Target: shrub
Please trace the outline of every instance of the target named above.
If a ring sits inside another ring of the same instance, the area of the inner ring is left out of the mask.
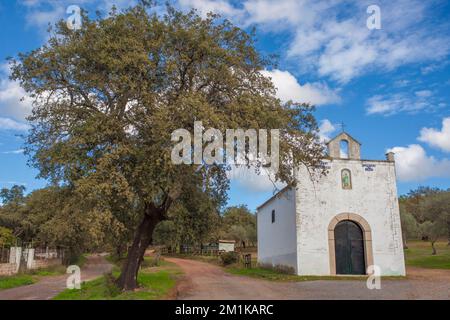
[[[223,265],[229,265],[235,263],[237,263],[239,259],[238,258],[238,254],[235,252],[225,252],[221,254],[220,258]]]
[[[113,275],[111,272],[104,274],[105,288],[105,295],[110,297],[114,297],[120,294],[121,292],[120,288],[117,286],[115,277]]]

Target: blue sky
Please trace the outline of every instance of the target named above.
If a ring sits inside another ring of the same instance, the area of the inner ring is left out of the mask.
[[[348,132],[362,143],[362,156],[366,159],[383,159],[386,151],[392,149],[396,154],[399,195],[421,185],[450,188],[450,4],[446,1],[373,1],[247,0],[243,1],[211,0],[173,0],[174,5],[184,10],[194,7],[203,15],[210,11],[219,13],[243,28],[257,27],[257,47],[263,54],[277,54],[279,58],[277,68],[264,72],[274,80],[280,99],[312,103],[317,105],[316,117],[321,125],[323,140],[339,132],[338,123],[344,122]],[[103,0],[0,0],[0,150],[0,187],[10,187],[14,184],[24,184],[28,191],[45,186],[45,181],[36,179],[37,171],[27,166],[27,158],[22,154],[23,140],[20,136],[27,133],[25,118],[31,109],[31,102],[25,96],[18,84],[8,80],[6,57],[36,48],[45,42],[47,23],[67,18],[66,10],[69,5],[75,4],[94,13],[95,9],[106,13],[113,2],[121,9],[134,2],[126,0],[109,1]],[[273,193],[273,189],[266,176],[258,177],[244,169],[233,174],[229,205],[245,203],[253,210]],[[381,29],[369,30],[366,25],[368,6],[374,4],[380,7]]]

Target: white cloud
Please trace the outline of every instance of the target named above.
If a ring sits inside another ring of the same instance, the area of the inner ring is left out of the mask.
[[[432,91],[428,90],[419,90],[421,91],[416,91],[415,94],[418,98],[419,97],[423,98],[432,96]]]
[[[321,120],[319,128],[319,137],[322,142],[326,142],[326,141],[330,140],[330,135],[336,131],[336,125],[332,123],[327,119],[323,119],[325,120]]]
[[[1,79],[0,77],[0,116],[6,117],[10,117],[16,120],[23,121],[27,115],[29,115],[32,109],[32,100],[20,86],[18,82],[12,81],[8,79],[5,73]]]
[[[25,131],[29,129],[29,127],[26,123],[18,122],[14,120],[7,118],[0,117],[0,130],[10,130],[21,131]]]
[[[19,149],[17,150],[7,151],[1,152],[4,154],[23,154],[25,150],[23,149]]]
[[[443,119],[442,124],[442,130],[431,128],[422,128],[418,140],[424,142],[425,142],[431,146],[435,147],[447,152],[450,152],[450,117],[448,117]]]
[[[269,175],[268,170],[263,168],[258,175],[253,167],[248,168],[245,166],[237,166],[233,165],[231,170],[227,174],[228,178],[237,183],[241,186],[246,188],[252,192],[259,192],[274,191],[275,188],[281,189],[286,185],[278,182],[274,185],[273,181],[275,181],[272,174]]]
[[[450,159],[445,158],[440,160],[438,160],[432,156],[428,156],[422,146],[417,144],[413,144],[406,147],[395,147],[386,151],[395,153],[396,169],[398,179],[402,181],[420,181],[434,177],[450,177]]]
[[[210,12],[212,12],[226,16],[231,16],[235,18],[242,13],[241,11],[235,8],[229,3],[223,0],[179,0],[178,2],[182,8],[193,8],[197,9],[201,16],[205,17]]]
[[[389,71],[401,66],[413,63],[429,63],[438,62],[447,56],[450,51],[449,36],[444,22],[434,21],[432,33],[427,18],[433,8],[432,3],[419,0],[379,1],[381,12],[382,30],[369,30],[366,26],[366,21],[369,16],[366,12],[367,7],[373,3],[369,1],[349,2],[345,0],[316,1],[312,0],[246,0],[239,6],[232,6],[236,2],[221,0],[216,1],[210,0],[197,1],[191,0],[178,0],[186,6],[199,8],[202,12],[209,10],[224,14],[233,21],[243,26],[258,24],[260,30],[268,32],[289,32],[292,40],[288,44],[288,57],[302,61],[300,68],[307,72],[314,71],[320,76],[325,76],[343,83],[374,70],[385,70]]]
[[[266,70],[261,73],[267,77],[271,77],[275,87],[278,89],[277,94],[278,98],[285,102],[291,100],[295,102],[308,103],[315,105],[325,105],[340,102],[340,98],[336,92],[329,88],[326,84],[317,82],[313,83],[306,83],[302,86],[290,72],[275,69],[271,71]]]
[[[413,95],[405,93],[398,93],[386,95],[375,95],[367,100],[366,107],[367,114],[374,114],[393,115],[402,112],[411,113],[415,113],[419,111],[433,111],[438,108],[442,108],[441,103],[431,96],[432,92],[428,90],[423,90],[421,91],[416,91]]]

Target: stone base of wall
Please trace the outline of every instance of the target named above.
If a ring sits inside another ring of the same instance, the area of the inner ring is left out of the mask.
[[[32,264],[31,269],[38,269],[62,264],[62,260],[58,258],[54,259],[50,259],[34,260]]]
[[[15,274],[17,269],[17,265],[12,263],[4,263],[0,264],[0,276],[7,276]]]

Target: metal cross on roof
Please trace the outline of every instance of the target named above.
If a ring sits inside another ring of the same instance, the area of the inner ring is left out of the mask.
[[[345,128],[347,126],[343,123],[345,122],[341,122],[340,124],[342,132],[345,132]]]

